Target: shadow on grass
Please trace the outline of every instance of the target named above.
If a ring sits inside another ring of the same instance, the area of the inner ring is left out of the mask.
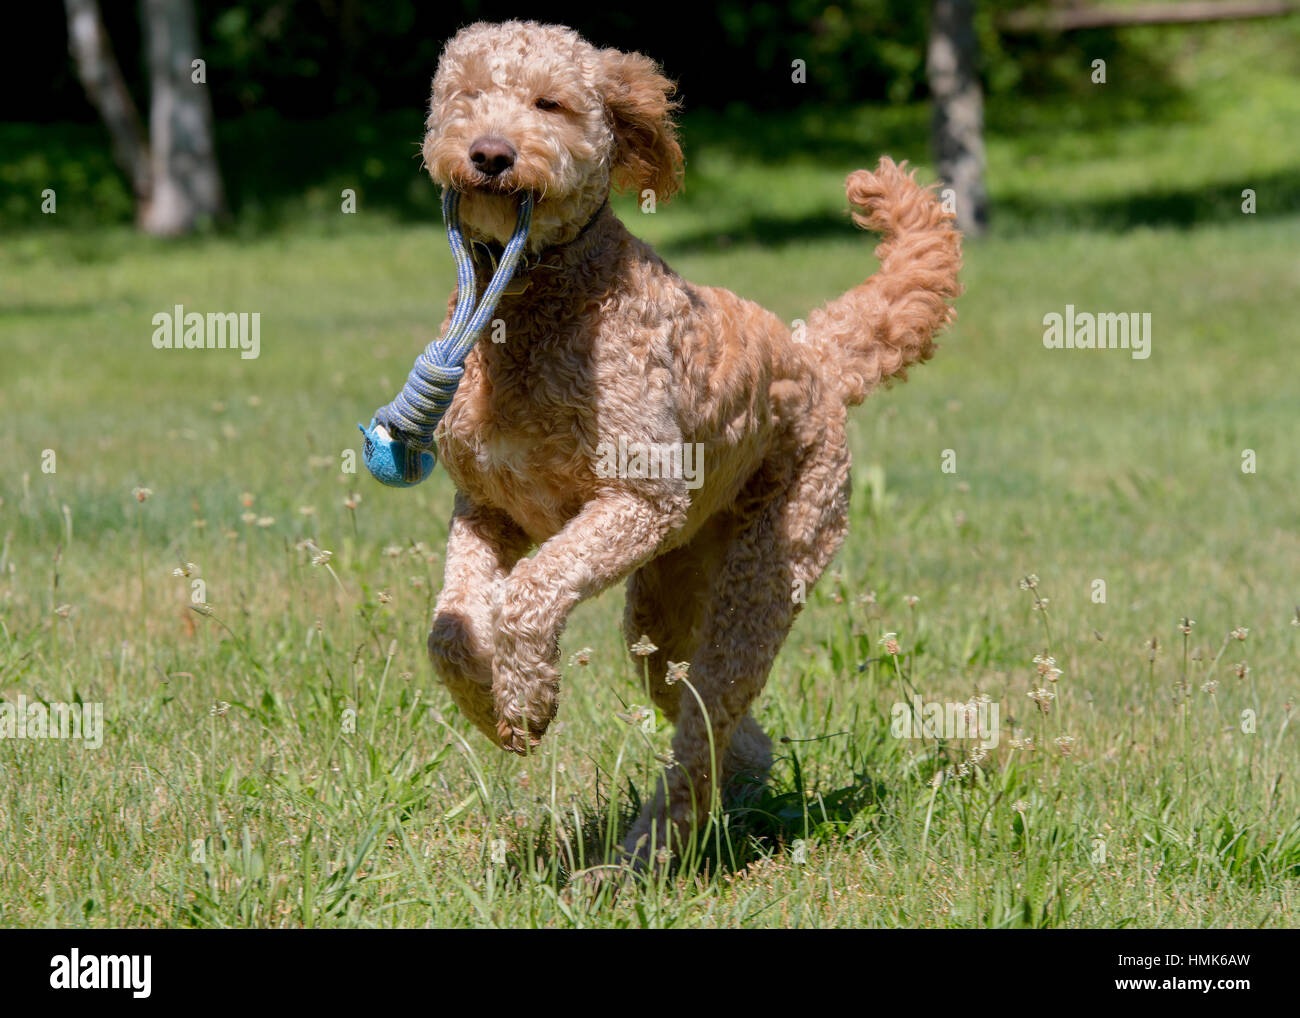
[[[757,861],[783,853],[800,840],[825,841],[848,835],[853,828],[873,822],[887,794],[886,786],[865,774],[856,774],[850,784],[828,791],[805,790],[796,757],[791,780],[778,783],[769,782],[729,788],[718,822],[709,824],[698,842],[674,853],[666,877],[697,875],[706,881],[743,872]],[[645,799],[630,780],[613,805],[607,799],[584,811],[579,822],[567,821],[560,830],[549,819],[534,838],[537,868],[557,873],[560,887],[568,887],[579,873],[627,871],[612,861],[619,844],[640,813]],[[521,877],[527,866],[523,859],[513,859],[514,876]],[[637,879],[653,879],[651,873]]]
[[[844,107],[812,105],[790,112],[762,112],[738,106],[724,112],[706,111],[683,116],[680,128],[687,165],[687,186],[690,187],[690,165],[695,154],[706,160],[712,153],[722,153],[739,162],[781,166],[798,160],[809,164],[835,166],[873,164],[880,153],[889,153],[897,159],[924,160],[928,151],[930,111],[927,104],[890,105],[863,105]]]
[[[1256,193],[1257,215],[1263,218],[1300,212],[1300,172],[1299,168],[1263,176],[1244,177],[1230,183],[1217,183],[1205,188],[1156,188],[1138,193],[1102,198],[1072,199],[1066,195],[1052,202],[1024,195],[1006,195],[998,197],[994,210],[1000,226],[1025,232],[1061,227],[1121,231],[1144,227],[1192,228],[1211,224],[1243,221],[1243,190],[1250,189]]]
[[[841,215],[824,213],[804,216],[754,215],[736,219],[721,228],[691,231],[656,245],[660,253],[669,256],[704,253],[722,253],[737,247],[748,247],[772,249],[795,244],[849,237],[859,233],[852,223],[847,207]]]
[[[1300,168],[1259,177],[1248,177],[1203,188],[1160,188],[1118,196],[1099,198],[1062,196],[1052,200],[1024,193],[995,196],[992,211],[995,234],[1032,235],[1078,229],[1119,233],[1141,228],[1189,229],[1215,224],[1242,224],[1243,190],[1254,190],[1259,218],[1300,213]],[[660,243],[657,248],[666,256],[724,252],[742,246],[775,250],[793,244],[850,238],[860,233],[853,225],[846,207],[843,213],[786,216],[760,214],[738,217],[716,228],[687,232]]]

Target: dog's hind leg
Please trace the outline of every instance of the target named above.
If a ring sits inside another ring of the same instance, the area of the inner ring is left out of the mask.
[[[496,744],[500,744],[492,694],[492,670],[494,635],[502,591],[508,574],[530,545],[524,533],[504,514],[472,504],[464,495],[458,493],[449,529],[443,588],[438,597],[428,641],[428,650],[434,669],[464,714]]]
[[[681,682],[668,683],[667,669],[670,662],[690,662],[699,648],[713,595],[713,580],[720,567],[731,520],[720,519],[721,526],[706,527],[690,544],[660,556],[638,570],[628,581],[623,631],[630,646],[645,635],[657,649],[642,662],[638,657],[638,670],[644,667],[649,696],[671,723],[676,723],[685,686]],[[771,742],[750,713],[745,715],[735,729],[722,769],[724,799],[736,778],[743,776],[751,786],[765,777],[771,765]]]
[[[645,658],[645,665],[637,658],[637,669],[648,682],[648,695],[669,720],[676,723],[682,687],[680,683],[669,685],[666,679],[668,662],[690,662],[699,646],[710,602],[712,579],[720,563],[720,548],[708,527],[689,544],[668,552],[650,561],[630,577],[627,584],[623,627],[629,647],[645,635],[657,649]]]
[[[756,476],[739,502],[711,587],[712,595],[688,677],[692,687],[680,690],[676,732],[673,741],[674,764],[666,771],[667,803],[660,796],[649,805],[624,839],[623,846],[638,864],[647,860],[652,829],[657,847],[673,838],[682,839],[709,814],[716,782],[740,771],[764,768],[770,758],[770,743],[748,713],[802,604],[804,594],[810,590],[840,546],[847,528],[848,460],[841,413],[827,422],[825,440],[792,463],[793,456],[778,457]]]

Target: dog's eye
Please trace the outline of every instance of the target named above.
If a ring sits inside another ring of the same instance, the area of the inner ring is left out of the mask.
[[[538,97],[534,104],[537,109],[545,111],[554,111],[561,109],[561,104],[554,100],[544,97]]]

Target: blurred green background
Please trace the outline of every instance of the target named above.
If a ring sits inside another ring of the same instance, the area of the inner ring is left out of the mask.
[[[739,2],[595,11],[587,4],[421,3],[414,0],[260,0],[240,3],[205,0],[197,5],[200,52],[207,65],[218,158],[235,226],[252,231],[302,224],[316,212],[334,220],[340,188],[358,189],[367,213],[401,220],[437,218],[437,194],[417,170],[430,79],[442,44],[463,23],[516,16],[570,24],[596,43],[650,53],[680,85],[691,191],[712,205],[713,159],[719,156],[755,166],[796,160],[839,168],[867,162],[880,149],[927,162],[929,112],[925,68],[929,5],[906,0],[795,1],[783,4]],[[1019,0],[976,3],[975,16],[989,145],[1011,145],[1009,166],[992,165],[989,182],[998,227],[1091,223],[1112,227],[1230,217],[1238,213],[1241,171],[1250,168],[1254,185],[1268,189],[1271,212],[1300,208],[1300,178],[1286,148],[1296,131],[1284,129],[1294,105],[1269,106],[1294,94],[1300,23],[1296,17],[1215,25],[1105,28],[1064,32],[999,32],[1008,12],[1036,8]],[[0,229],[69,229],[131,221],[131,191],[112,161],[107,133],[88,101],[67,54],[66,21],[61,4],[29,4],[11,13],[24,49],[0,74]],[[1232,150],[1176,152],[1178,161],[1220,163],[1206,187],[1195,171],[1133,175],[1092,193],[1062,181],[1040,188],[1043,154],[1072,143],[1081,155],[1122,152],[1127,141],[1156,148],[1147,129],[1221,119],[1231,105],[1233,145],[1249,145],[1250,165]],[[103,20],[128,88],[147,119],[148,87],[140,12],[135,3],[103,4]],[[744,231],[760,242],[837,226],[838,222],[780,222],[754,215]],[[59,215],[41,216],[32,196],[50,186],[60,195]],[[1092,84],[1088,66],[1100,58],[1112,69],[1109,86]],[[790,61],[807,61],[807,83],[791,83]]]

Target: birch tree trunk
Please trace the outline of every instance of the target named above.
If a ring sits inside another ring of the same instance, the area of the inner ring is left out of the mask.
[[[927,58],[927,72],[934,103],[932,146],[938,172],[945,185],[954,191],[957,226],[967,234],[978,235],[986,230],[989,212],[984,180],[985,156],[983,138],[983,97],[977,69],[978,45],[974,24],[975,0],[934,0]]]
[[[127,88],[106,33],[97,0],[65,0],[70,51],[79,77],[91,102],[97,109],[109,132],[115,160],[130,182],[138,211],[147,206],[152,191],[149,149],[140,115]]]
[[[142,18],[145,24],[151,92],[150,133],[152,196],[141,217],[142,229],[155,235],[174,235],[189,232],[200,220],[220,217],[224,208],[223,190],[214,148],[211,105],[206,83],[194,83],[192,62],[199,56],[193,0],[141,0]]]
[[[137,225],[147,233],[168,236],[190,232],[200,221],[224,215],[223,190],[213,142],[211,103],[206,84],[193,81],[193,64],[198,50],[193,0],[141,0],[141,15],[146,35],[151,94],[148,136],[122,75],[105,30],[98,0],[64,0],[68,23],[69,48],[86,93],[102,117],[110,133],[115,160],[129,179],[135,199]]]

